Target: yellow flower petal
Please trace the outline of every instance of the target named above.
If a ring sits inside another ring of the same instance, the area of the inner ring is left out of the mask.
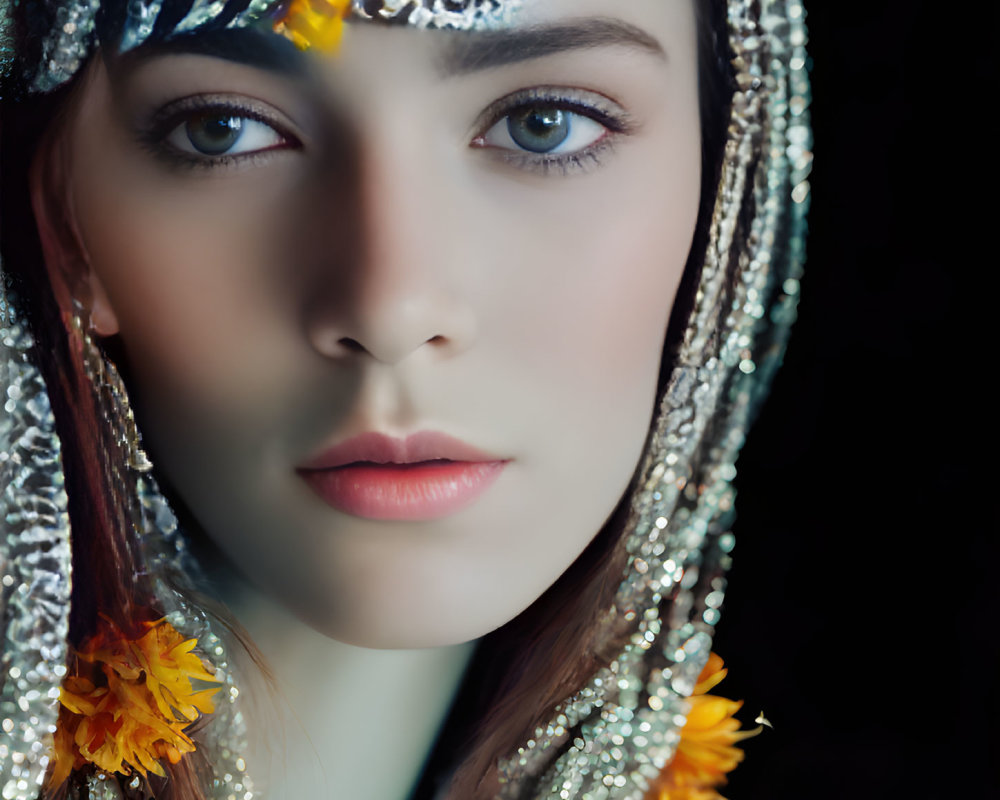
[[[690,709],[673,761],[661,774],[647,800],[726,800],[714,788],[726,783],[726,775],[741,762],[745,754],[734,744],[760,731],[739,731],[740,723],[732,716],[743,706],[742,702],[707,694],[708,690],[717,685],[727,674],[722,659],[713,653],[700,676],[690,700]]]
[[[696,685],[693,692],[694,695],[701,695],[706,693],[724,679],[729,671],[723,667],[723,660],[716,653],[711,653],[704,669],[699,677],[699,681]]]
[[[351,6],[351,0],[292,0],[284,16],[275,26],[275,31],[289,38],[297,47],[303,50],[314,49],[326,52],[333,52],[339,45],[343,30],[343,20]]]
[[[729,719],[743,706],[742,702],[732,701],[722,697],[707,695],[691,699],[691,707],[687,719],[687,726],[691,726],[693,730],[706,730],[721,724],[728,720],[736,723],[734,727],[739,728],[739,723]]]
[[[76,725],[79,720],[61,708],[58,726],[55,733],[53,746],[54,754],[53,760],[54,768],[49,782],[49,786],[61,786],[69,776],[73,769],[83,765],[75,746]]]
[[[50,789],[58,788],[74,771],[89,762],[110,773],[165,776],[162,759],[176,764],[184,754],[195,751],[195,745],[183,730],[202,715],[215,710],[211,698],[220,687],[205,688],[203,684],[219,684],[195,652],[196,639],[185,639],[164,620],[145,623],[146,632],[137,639],[128,639],[107,619],[95,634],[76,652],[77,663],[91,671],[86,675],[69,675],[64,681],[60,695],[62,707],[53,746],[52,769],[48,783]],[[195,690],[192,679],[200,684]]]

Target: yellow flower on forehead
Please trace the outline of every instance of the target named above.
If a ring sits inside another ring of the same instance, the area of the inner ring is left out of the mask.
[[[72,772],[90,762],[108,773],[165,775],[161,760],[177,763],[184,754],[195,751],[195,744],[184,730],[201,716],[214,712],[211,696],[219,690],[218,681],[193,651],[197,640],[186,639],[164,620],[144,623],[146,632],[136,640],[128,638],[110,622],[104,619],[98,631],[75,652],[78,668],[64,680],[60,693],[60,715],[54,739],[53,767],[48,787],[59,788]]]
[[[291,0],[284,15],[275,25],[275,31],[287,37],[302,50],[314,49],[324,52],[334,52],[338,46],[342,35],[344,19],[351,11],[351,0]]]

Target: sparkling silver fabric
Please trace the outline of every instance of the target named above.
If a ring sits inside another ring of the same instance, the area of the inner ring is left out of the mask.
[[[128,0],[125,23],[120,48],[122,52],[129,51],[143,42],[150,36],[163,5],[159,0]]]
[[[44,92],[53,90],[71,78],[79,69],[89,55],[94,45],[95,16],[100,6],[100,0],[78,0],[72,3],[52,3],[53,24],[52,33],[42,41],[42,61],[35,72],[31,87],[33,91]]]
[[[627,529],[628,569],[606,621],[605,643],[623,642],[616,658],[556,709],[551,720],[501,765],[504,800],[535,798],[642,800],[662,768],[673,758],[688,709],[687,700],[706,662],[725,589],[724,574],[734,542],[731,532],[736,459],[751,420],[780,362],[795,309],[802,266],[811,163],[805,17],[800,0],[729,1],[730,40],[737,84],[709,245],[696,304],[648,446]],[[727,275],[738,275],[733,289]]]
[[[153,31],[154,26],[165,5],[164,0],[130,0],[125,29],[119,48],[121,52],[125,52],[145,42]],[[233,0],[193,0],[187,13],[173,26],[172,35],[194,32],[205,25],[214,22]],[[240,28],[253,26],[259,24],[267,24],[270,16],[284,5],[284,0],[251,0],[242,11],[235,13],[225,26],[231,28]]]
[[[375,3],[368,0],[352,0],[353,12],[356,16],[366,19],[380,19],[388,21],[403,21],[407,24],[422,29],[482,30],[492,30],[509,26],[522,4],[521,0],[379,0]]]
[[[70,533],[58,438],[43,379],[27,357],[33,342],[9,304],[0,293],[0,385],[2,389],[0,419],[0,635],[3,649],[0,658],[0,796],[5,800],[26,800],[36,797],[48,763],[48,752],[58,713],[59,688],[65,673],[71,574]]]
[[[50,19],[50,32],[42,41],[43,60],[39,65],[23,64],[29,92],[47,92],[59,87],[74,75],[96,44],[95,25],[96,16],[101,6],[101,0],[32,0],[37,4],[33,14]],[[161,0],[127,0],[124,22],[118,47],[120,52],[126,52],[146,42],[152,34],[166,3]],[[172,26],[171,34],[187,33],[215,20],[233,0],[193,0],[185,14]],[[269,14],[282,7],[283,0],[250,0],[241,11],[234,14],[226,26],[236,28],[268,23]]]
[[[124,800],[123,793],[116,780],[101,773],[99,773],[90,777],[87,782],[86,795],[77,800]]]

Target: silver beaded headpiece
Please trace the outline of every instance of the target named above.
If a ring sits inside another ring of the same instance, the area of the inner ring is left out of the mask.
[[[729,47],[734,84],[725,152],[695,304],[646,449],[623,540],[629,563],[602,632],[604,651],[617,653],[500,765],[503,799],[641,800],[675,752],[695,682],[708,658],[714,626],[719,619],[730,558],[736,460],[748,429],[780,363],[795,312],[804,253],[811,161],[805,15],[801,0],[728,0]],[[24,800],[34,797],[47,767],[47,741],[54,729],[59,684],[65,668],[70,569],[69,532],[57,436],[43,383],[30,359],[31,341],[14,307],[6,301],[0,308],[0,363],[4,408],[0,421],[0,628],[4,646],[0,675],[0,797]],[[93,48],[99,0],[58,3],[41,0],[56,25],[43,45],[44,64],[27,69],[31,91],[46,91],[70,79]],[[507,25],[517,3],[501,0],[352,1],[354,16],[428,28],[480,29]],[[138,478],[136,525],[146,530],[150,559],[162,569],[189,569],[172,514],[148,477]],[[194,0],[171,30],[194,31],[210,25],[245,26],[269,20],[279,5],[273,0]],[[129,0],[121,46],[133,47],[155,35],[164,2]],[[229,747],[210,798],[243,797],[250,785]],[[214,642],[206,618],[164,590],[178,628]],[[0,15],[0,67],[14,73],[5,14]],[[230,681],[220,643],[220,676]]]
[[[28,13],[49,31],[43,38],[37,63],[18,63],[14,56],[9,8],[20,0],[0,0],[0,80],[11,77],[20,78],[31,92],[48,92],[63,84],[75,75],[98,41],[98,17],[106,3],[101,0],[74,0],[70,2],[55,0],[36,0]],[[156,36],[172,37],[209,28],[268,28],[288,9],[290,0],[192,0],[178,18],[175,10],[182,4],[174,0],[125,0],[125,12],[117,42],[102,42],[117,47],[118,52],[127,52]],[[510,26],[523,0],[350,0],[350,4],[315,0],[313,6],[332,9],[347,6],[344,12],[364,20],[407,25],[421,29],[488,30]]]
[[[388,21],[401,21],[418,28],[464,30],[487,30],[505,27],[512,24],[516,12],[522,4],[521,0],[425,0],[421,3],[410,0],[379,0],[375,3],[364,0],[352,0],[353,14],[364,19],[380,19]]]

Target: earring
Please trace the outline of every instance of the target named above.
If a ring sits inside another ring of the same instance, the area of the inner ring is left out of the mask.
[[[96,344],[91,334],[89,322],[85,327],[83,320],[83,307],[74,300],[75,311],[70,320],[72,333],[79,339],[85,370],[94,390],[98,411],[111,428],[112,437],[124,458],[124,462],[132,469],[141,473],[148,472],[153,468],[141,444],[141,439],[129,401],[127,392],[118,370],[114,364]]]

